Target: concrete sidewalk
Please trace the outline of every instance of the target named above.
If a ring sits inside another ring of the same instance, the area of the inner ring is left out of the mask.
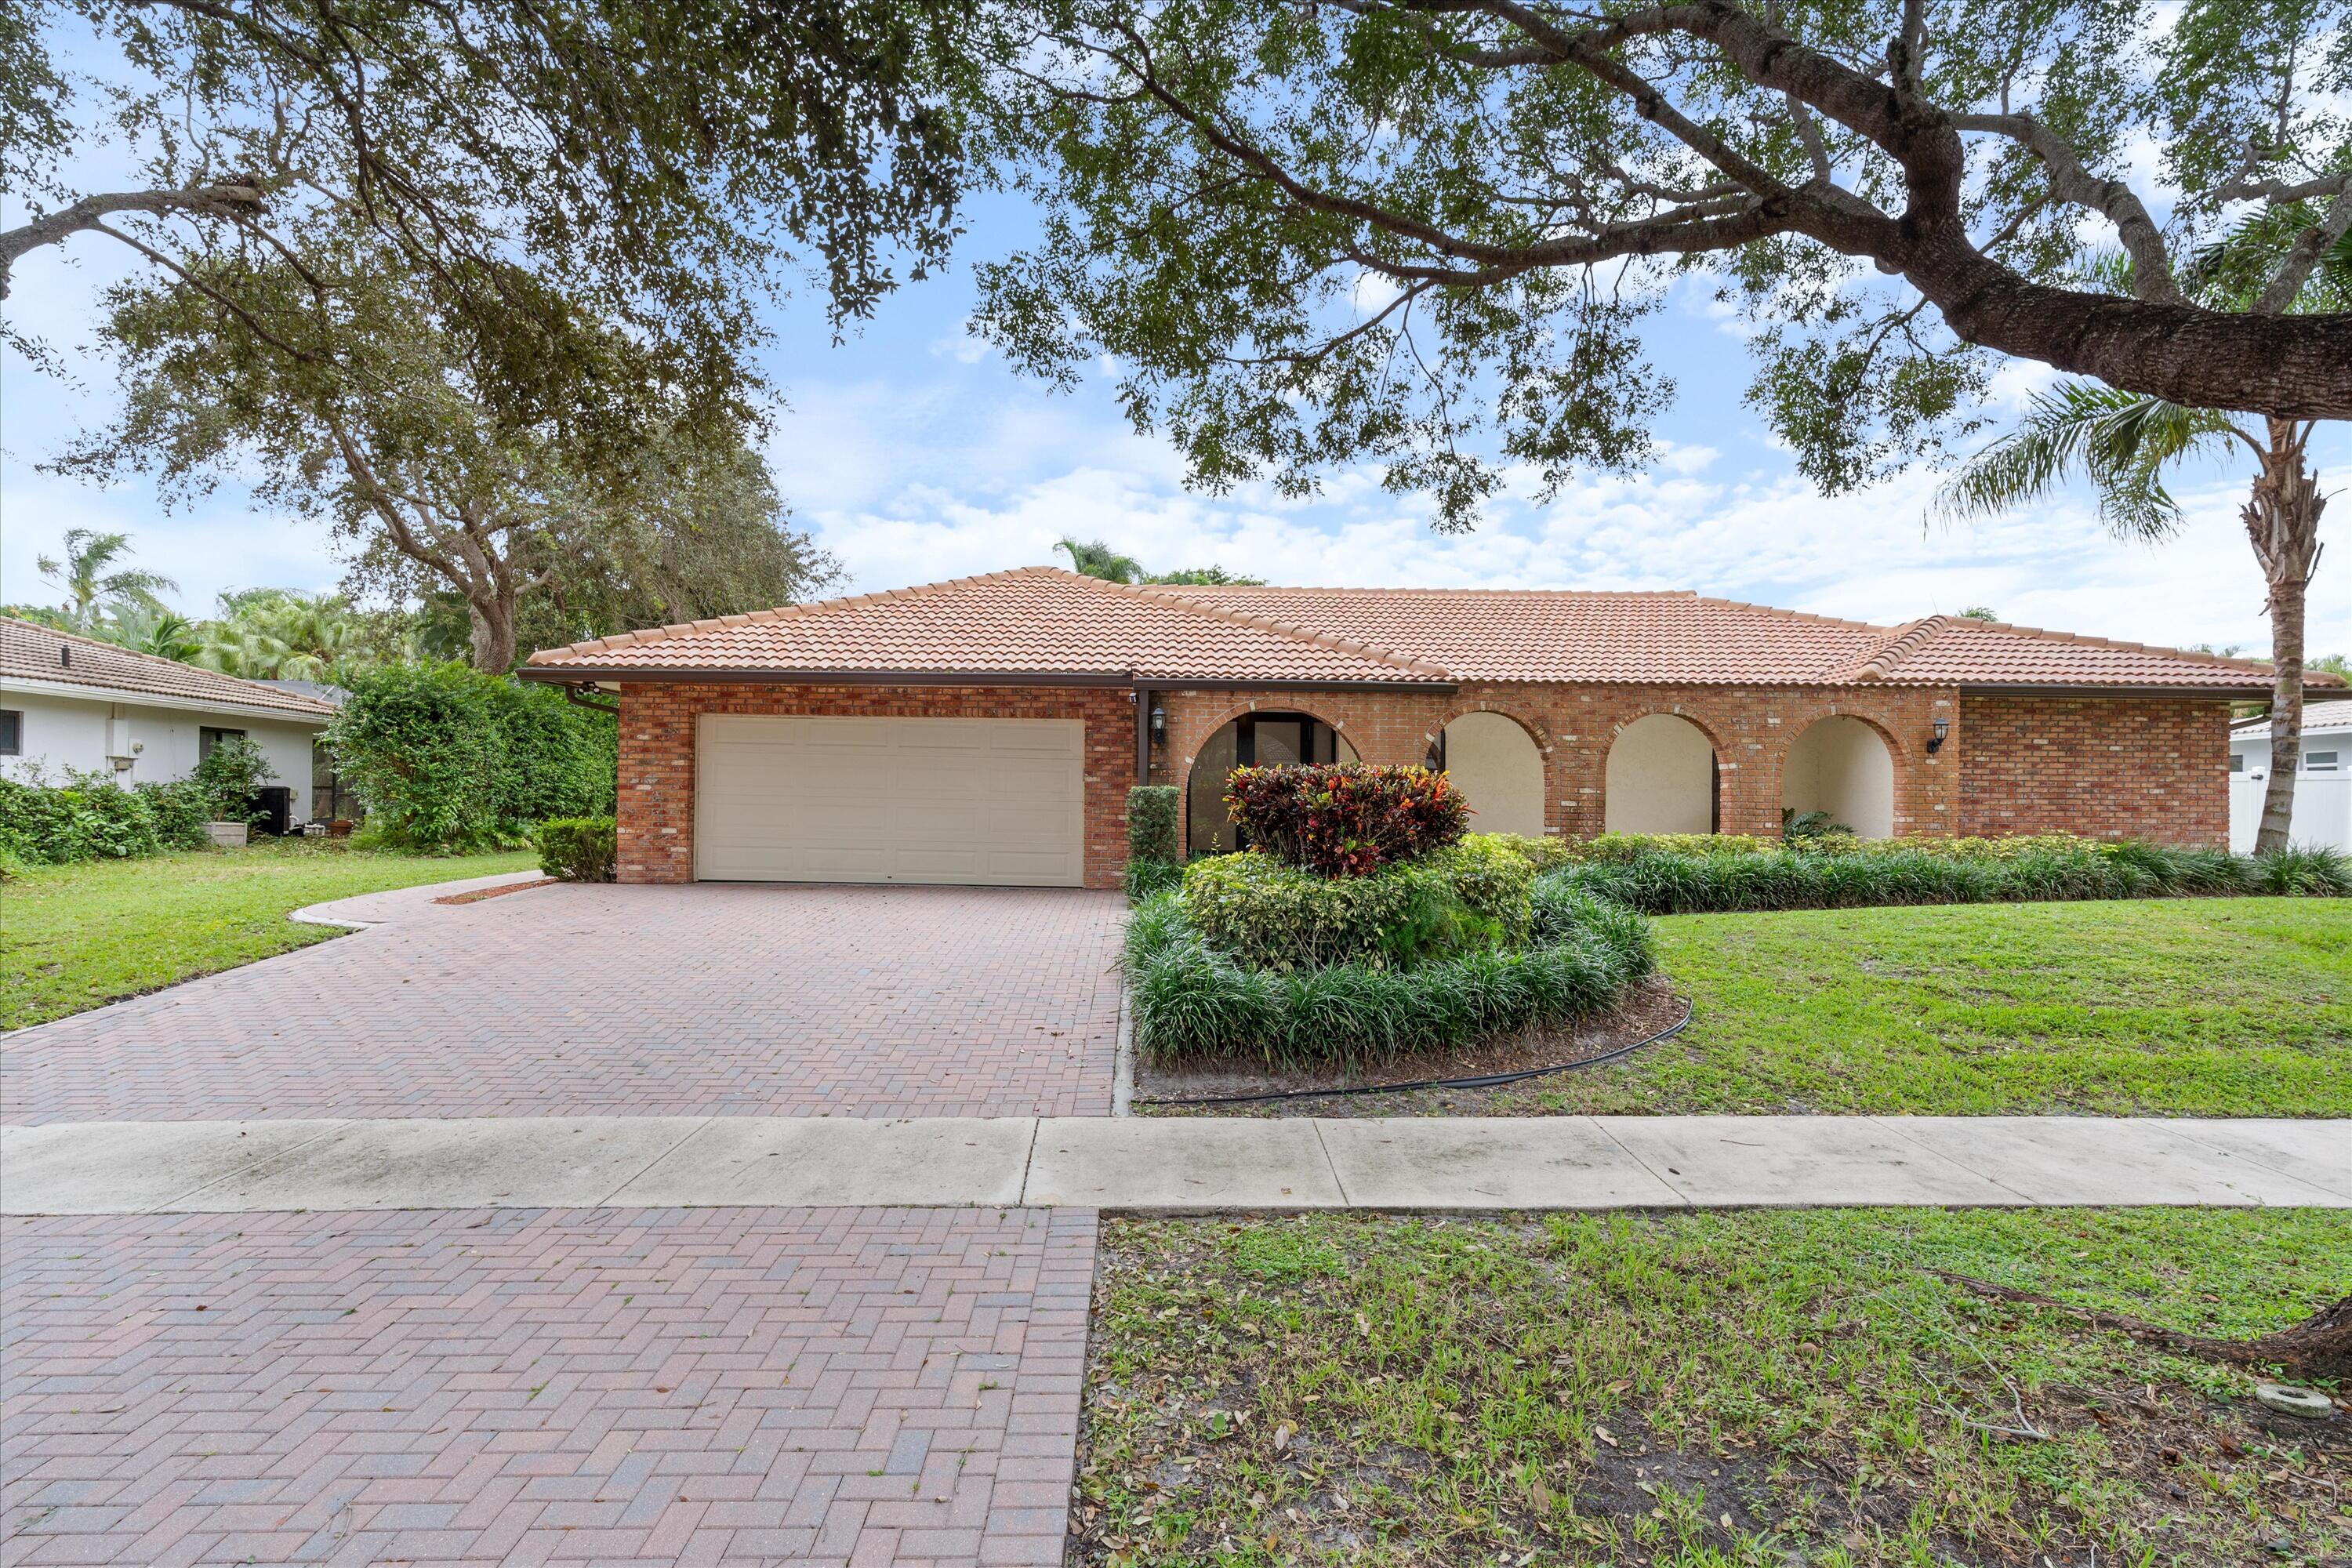
[[[415,1209],[767,1206],[1063,1206],[1139,1211],[1344,1209],[1446,1210],[1877,1205],[2352,1205],[2352,1121],[2062,1118],[1716,1117],[1341,1120],[581,1117],[64,1123],[0,1130],[0,1213],[14,1215]]]

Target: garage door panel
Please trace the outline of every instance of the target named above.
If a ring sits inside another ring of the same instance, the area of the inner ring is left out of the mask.
[[[1083,724],[1077,721],[704,715],[698,727],[696,842],[697,875],[707,879],[803,880],[1074,886],[1082,883],[1084,847]]]

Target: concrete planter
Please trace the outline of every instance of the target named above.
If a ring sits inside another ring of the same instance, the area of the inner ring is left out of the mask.
[[[250,826],[244,823],[214,821],[206,825],[211,842],[215,846],[231,847],[247,846],[249,838]]]

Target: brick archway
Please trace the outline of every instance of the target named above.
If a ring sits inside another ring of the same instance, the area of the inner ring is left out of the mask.
[[[1212,754],[1223,738],[1237,730],[1243,721],[1277,716],[1303,718],[1321,726],[1332,735],[1334,760],[1356,760],[1360,753],[1342,725],[1310,706],[1264,700],[1241,704],[1224,712],[1193,740],[1190,754],[1176,759],[1186,853],[1194,853],[1202,825],[1214,815],[1207,803],[1194,800],[1195,782],[1202,766],[1227,771],[1241,761],[1236,755],[1231,765]]]
[[[1702,719],[1679,707],[1644,711],[1614,725],[1601,761],[1602,829],[1611,832],[1659,833],[1711,833],[1722,831],[1722,770],[1726,744],[1716,730]],[[1703,759],[1688,742],[1694,737],[1706,747]],[[1643,731],[1640,740],[1630,738],[1636,730]]]
[[[1870,715],[1834,707],[1793,728],[1773,756],[1775,781],[1783,811],[1823,811],[1864,837],[1895,837],[1903,824],[1906,778],[1906,749],[1885,725]],[[1874,752],[1858,740],[1864,736],[1877,742]]]

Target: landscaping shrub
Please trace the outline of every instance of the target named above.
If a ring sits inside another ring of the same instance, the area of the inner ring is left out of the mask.
[[[2134,840],[2117,843],[2048,836],[2018,840],[1908,841],[1769,854],[1649,849],[1623,860],[1575,862],[1549,874],[1586,891],[1650,914],[1740,911],[2000,901],[2047,901],[2253,892],[2337,894],[2352,891],[2352,865],[2334,851],[2301,849],[2278,857],[2237,857],[2220,849],[2168,847]]]
[[[2310,896],[2352,896],[2352,859],[2337,849],[2322,846],[2290,846],[2284,849],[2247,858],[2240,876],[2253,891],[2270,894]]]
[[[1139,907],[1130,922],[1125,960],[1132,988],[1137,1049],[1148,1062],[1250,1059],[1278,1067],[1376,1067],[1407,1054],[1453,1047],[1475,1039],[1558,1023],[1609,1007],[1650,968],[1646,933],[1633,939],[1622,910],[1598,926],[1558,929],[1552,941],[1524,949],[1479,950],[1405,971],[1360,962],[1288,971],[1246,968],[1200,940],[1179,897],[1164,895]]]
[[[251,825],[268,816],[261,806],[257,792],[278,775],[259,746],[245,735],[223,736],[199,762],[188,779],[206,816],[204,820]]]
[[[520,846],[541,820],[610,814],[614,806],[615,726],[611,717],[570,704],[553,689],[476,672],[462,665],[425,663],[354,670],[345,683],[349,697],[324,737],[341,773],[368,809],[370,838],[398,847],[449,850]]]
[[[1181,887],[1185,868],[1169,860],[1131,858],[1127,863],[1123,876],[1123,887],[1131,904]]]
[[[1349,763],[1236,768],[1229,776],[1225,804],[1253,846],[1276,858],[1328,878],[1362,876],[1388,865],[1406,862],[1460,839],[1467,829],[1467,802],[1445,775],[1420,767]]]
[[[1136,785],[1128,790],[1127,805],[1129,856],[1123,882],[1130,901],[1143,900],[1181,883],[1180,811],[1181,791],[1174,785]]]
[[[120,789],[109,773],[69,773],[62,785],[51,785],[36,772],[0,781],[0,850],[25,864],[61,864],[97,859],[139,858],[174,848],[202,847],[207,840],[204,825],[209,816],[210,802],[193,779]]]
[[[1412,861],[1353,877],[1325,877],[1256,851],[1197,859],[1183,871],[1184,904],[1194,928],[1209,947],[1253,969],[1295,970],[1350,962],[1400,969],[1486,947],[1525,945],[1529,927],[1529,868],[1507,847],[1473,837]]]
[[[1174,785],[1131,785],[1127,795],[1128,844],[1130,858],[1174,864],[1181,860],[1180,836],[1181,791]]]
[[[615,878],[616,852],[616,822],[613,816],[548,818],[539,824],[533,835],[544,875],[574,882],[613,882]]]

